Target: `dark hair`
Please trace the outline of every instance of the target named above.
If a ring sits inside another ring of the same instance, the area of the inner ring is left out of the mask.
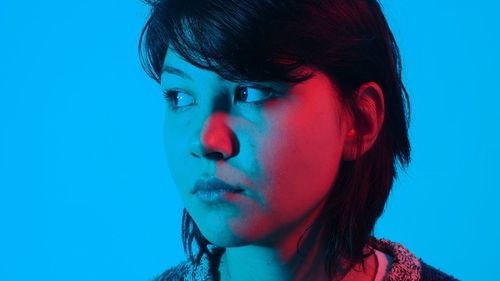
[[[401,66],[399,50],[377,0],[146,0],[151,7],[151,15],[141,34],[139,49],[144,69],[154,79],[159,82],[163,63],[168,47],[174,48],[190,63],[202,68],[209,69],[230,80],[273,80],[297,82],[307,79],[309,75],[297,76],[294,71],[304,65],[313,66],[327,74],[340,89],[342,101],[348,105],[356,119],[356,128],[362,126],[363,121],[354,103],[355,92],[361,84],[372,81],[377,83],[384,93],[385,105],[385,119],[376,142],[371,149],[353,161],[343,161],[322,215],[328,235],[326,272],[331,276],[347,269],[341,266],[341,260],[346,259],[351,265],[363,261],[363,248],[370,238],[376,221],[382,213],[395,177],[398,163],[405,169],[410,160],[410,146],[408,137],[409,107],[408,95],[401,80]],[[188,213],[184,209],[182,233],[185,251],[194,262],[199,262],[203,254],[211,255],[207,247],[210,243],[205,239]],[[197,254],[192,253],[193,240],[198,248]]]

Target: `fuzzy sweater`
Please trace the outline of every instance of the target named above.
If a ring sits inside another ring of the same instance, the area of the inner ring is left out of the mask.
[[[372,248],[387,254],[393,258],[389,270],[383,278],[384,281],[452,281],[457,279],[427,264],[413,255],[410,251],[400,244],[383,239],[371,239],[369,244]],[[198,266],[189,261],[186,261],[176,266],[169,269],[159,276],[153,281],[217,281],[213,274],[214,270],[210,265],[208,259],[204,256]],[[223,252],[221,249],[214,248],[213,252],[219,259]]]

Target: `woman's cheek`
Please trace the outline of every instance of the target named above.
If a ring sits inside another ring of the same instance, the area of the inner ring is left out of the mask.
[[[340,150],[337,138],[337,129],[333,122],[327,122],[327,120],[317,120],[317,115],[309,111],[297,110],[292,112],[284,111],[268,120],[274,120],[270,126],[267,135],[263,137],[262,146],[258,154],[259,160],[267,176],[268,188],[266,197],[277,212],[291,215],[295,212],[297,216],[314,208],[326,195],[330,189],[335,179],[340,159]]]
[[[186,163],[187,159],[186,158],[188,154],[187,151],[187,140],[179,134],[179,131],[177,131],[172,127],[165,127],[165,154],[167,162],[168,167],[172,178],[179,193],[183,200],[185,200],[186,195],[188,187],[192,178],[193,178],[193,173],[190,174],[191,169],[186,169],[182,163]]]

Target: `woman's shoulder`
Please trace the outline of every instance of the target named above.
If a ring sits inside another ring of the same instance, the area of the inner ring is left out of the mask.
[[[434,267],[429,265],[422,260],[418,258],[405,247],[401,244],[384,239],[378,239],[372,238],[369,243],[371,247],[384,253],[391,257],[391,263],[383,280],[392,281],[406,280],[411,281],[452,281],[459,280],[451,276]]]

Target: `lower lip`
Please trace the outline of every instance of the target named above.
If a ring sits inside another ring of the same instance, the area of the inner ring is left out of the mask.
[[[235,198],[235,196],[239,196],[242,192],[243,191],[231,191],[223,189],[217,189],[213,190],[198,190],[195,194],[196,197],[201,201],[209,203],[219,202],[226,201],[233,201],[231,200]]]

